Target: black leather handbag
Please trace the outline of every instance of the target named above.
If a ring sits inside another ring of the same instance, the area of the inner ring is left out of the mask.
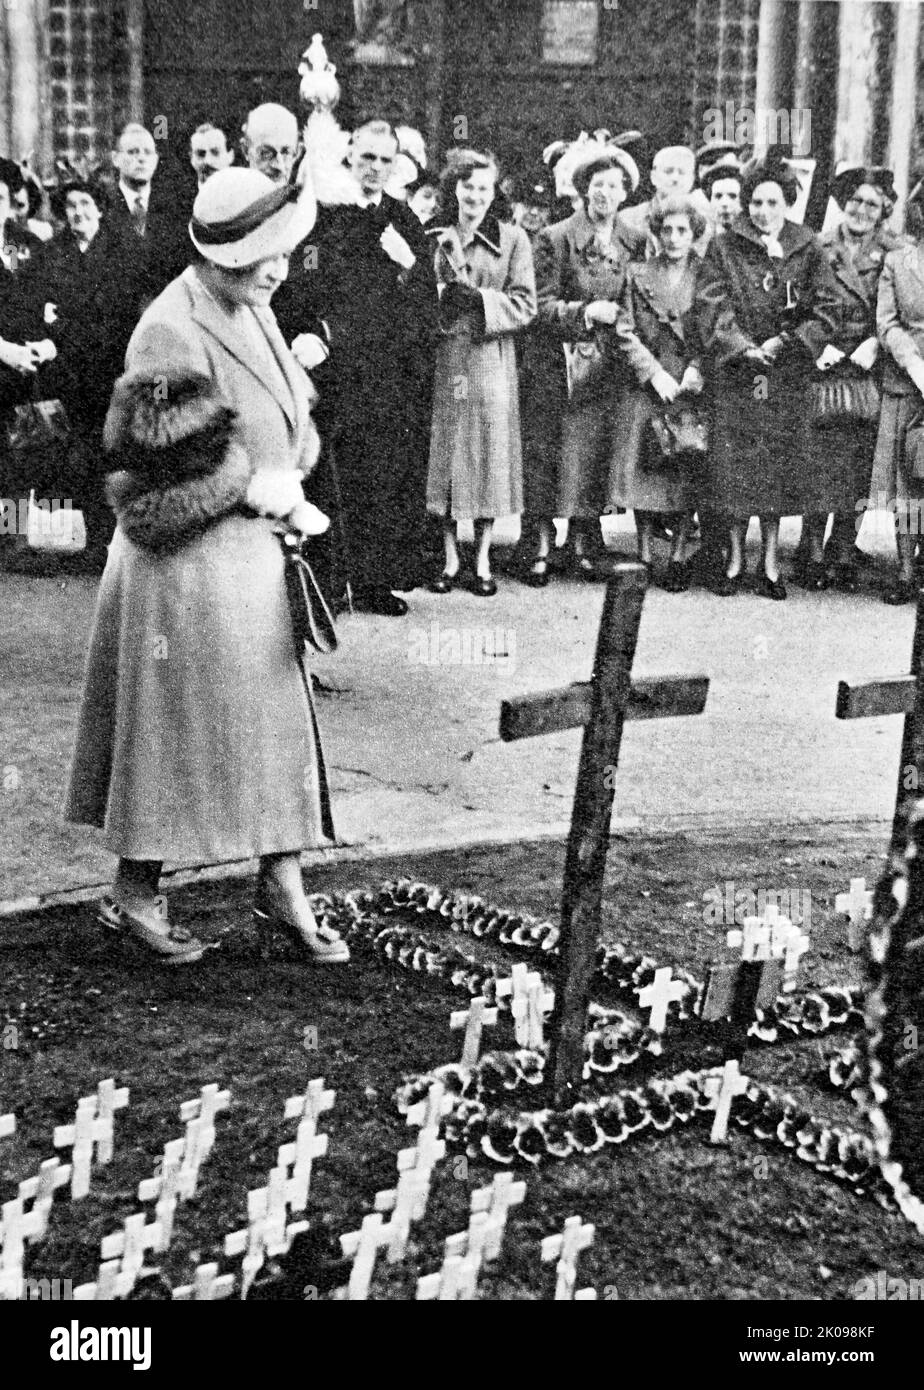
[[[333,616],[303,550],[303,538],[297,531],[277,530],[284,556],[287,592],[296,644],[299,651],[305,646],[323,654],[330,654],[337,649],[338,643]]]

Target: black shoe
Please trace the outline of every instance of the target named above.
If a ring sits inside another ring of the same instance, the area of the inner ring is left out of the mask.
[[[428,587],[429,591],[438,594],[446,594],[452,591],[458,582],[459,578],[459,571],[452,575],[444,571],[429,582]]]
[[[914,581],[898,580],[892,589],[885,594],[883,601],[890,606],[898,606],[904,604],[917,601],[918,589]]]
[[[496,581],[492,578],[486,579],[476,575],[473,579],[471,587],[472,593],[478,596],[485,597],[493,597],[498,593]]]
[[[824,563],[809,560],[804,563],[798,576],[794,576],[798,584],[807,590],[820,592],[826,590],[829,586],[828,575]]]
[[[408,614],[408,603],[387,589],[374,588],[359,591],[354,594],[354,606],[358,611],[385,616],[399,617]]]
[[[754,592],[759,596],[768,598],[775,601],[785,601],[787,597],[787,591],[781,579],[771,580],[765,573],[755,581]]]
[[[850,561],[835,563],[831,578],[834,587],[839,591],[850,594],[856,594],[859,590],[859,578],[856,566]]]
[[[740,591],[743,585],[747,571],[746,565],[742,564],[740,571],[733,577],[728,575],[724,569],[720,570],[707,585],[712,593],[720,597],[729,597],[737,595]]]
[[[672,593],[686,592],[689,588],[690,584],[689,570],[686,563],[671,559],[668,563],[667,570],[662,580],[661,585],[665,591]]]

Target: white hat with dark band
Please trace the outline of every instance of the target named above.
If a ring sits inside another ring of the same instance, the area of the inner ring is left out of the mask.
[[[194,247],[210,262],[227,269],[242,269],[277,255],[291,253],[310,233],[316,220],[317,204],[309,182],[303,186],[278,185],[259,171],[241,168],[227,168],[212,175],[202,187],[195,200],[189,231]]]

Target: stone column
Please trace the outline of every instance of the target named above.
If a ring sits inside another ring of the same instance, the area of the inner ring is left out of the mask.
[[[7,85],[7,125],[6,144],[10,157],[18,159],[33,151],[37,156],[42,144],[43,118],[40,61],[40,39],[37,8],[34,3],[23,3],[19,0],[11,5],[3,4],[2,11],[6,27]]]
[[[786,0],[761,0],[758,23],[757,67],[755,101],[757,120],[755,154],[759,157],[767,153],[767,123],[763,113],[789,107],[789,77],[786,71],[786,31],[794,16],[791,6]]]
[[[916,0],[903,0],[897,9],[892,70],[892,83],[888,132],[888,163],[894,172],[896,185],[900,197],[892,225],[901,226],[904,197],[910,189],[911,175],[912,145],[917,103],[917,59],[921,28],[919,7]]]
[[[874,0],[843,0],[840,5],[839,30],[838,96],[835,147],[835,159],[854,166],[872,162],[873,140],[875,127],[877,90],[876,69],[878,41],[876,11],[880,8]]]
[[[128,86],[129,120],[144,122],[144,85],[143,76],[144,54],[144,0],[126,0],[125,10],[129,68],[128,73]]]
[[[425,7],[426,37],[424,48],[425,76],[425,134],[428,157],[432,165],[442,141],[443,88],[446,46],[446,13],[445,0],[429,0]]]

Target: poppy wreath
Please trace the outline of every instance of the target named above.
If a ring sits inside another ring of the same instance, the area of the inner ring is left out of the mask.
[[[542,1081],[537,1053],[522,1052],[487,1056],[474,1068],[440,1067],[403,1085],[395,1096],[401,1114],[426,1095],[433,1082],[442,1082],[453,1104],[444,1121],[445,1142],[474,1159],[485,1157],[499,1166],[529,1165],[598,1152],[608,1145],[619,1145],[645,1132],[667,1132],[673,1128],[702,1121],[711,1115],[710,1083],[721,1078],[722,1068],[682,1072],[672,1077],[660,1078],[592,1100],[583,1100],[564,1110],[544,1109],[516,1112],[495,1106],[503,1091],[515,1088],[517,1072],[532,1086]],[[733,1100],[730,1120],[763,1143],[792,1152],[798,1159],[848,1185],[858,1195],[869,1195],[886,1207],[893,1206],[892,1195],[879,1169],[873,1141],[864,1134],[826,1124],[778,1089],[750,1080],[745,1091]]]

